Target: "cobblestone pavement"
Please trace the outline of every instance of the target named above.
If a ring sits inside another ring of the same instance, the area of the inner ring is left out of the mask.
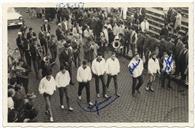
[[[86,112],[81,109],[77,103],[77,96],[78,84],[75,79],[76,75],[76,69],[73,65],[73,77],[75,82],[75,86],[69,86],[68,88],[69,96],[71,100],[71,105],[74,109],[74,111],[70,112],[66,109],[61,111],[59,104],[59,94],[58,89],[52,97],[52,108],[55,122],[188,122],[188,89],[182,86],[177,85],[175,82],[170,83],[173,88],[172,90],[162,89],[159,84],[159,78],[155,81],[154,85],[155,93],[146,92],[144,88],[147,82],[147,75],[144,75],[144,83],[140,90],[141,94],[136,97],[132,97],[131,92],[132,80],[128,71],[127,67],[129,60],[123,57],[119,57],[121,67],[121,71],[118,77],[119,89],[119,93],[122,95],[111,104],[100,111],[99,114],[90,112]],[[35,106],[39,111],[38,117],[37,118],[39,122],[48,122],[48,118],[44,115],[45,108],[45,104],[44,100],[42,96],[38,94],[38,88],[39,80],[36,80],[33,71],[29,76],[30,78],[29,85],[30,91],[34,92],[37,96],[34,102]],[[26,21],[27,26],[31,26],[37,34],[40,29],[40,25],[42,24],[42,20],[38,19],[29,19],[26,13],[22,12]],[[17,36],[17,29],[10,29],[8,32],[8,40],[9,44],[12,48],[16,47],[15,44],[15,40]],[[95,82],[93,78],[90,86],[91,98],[93,102],[96,100],[95,86]],[[112,80],[108,93],[110,96],[114,95],[114,88]],[[83,89],[82,100],[82,104],[86,104],[85,91]],[[51,27],[52,31],[51,33],[55,33],[56,25],[55,23],[51,23]],[[59,72],[59,65],[54,65],[54,76],[58,70]],[[99,98],[98,101],[104,100],[103,98]],[[106,59],[109,55],[107,53]]]

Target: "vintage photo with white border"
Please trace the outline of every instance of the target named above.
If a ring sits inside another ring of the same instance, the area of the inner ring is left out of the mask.
[[[2,117],[3,127],[103,127],[179,127],[194,127],[194,35],[194,2],[164,2],[160,1],[156,2],[105,2],[86,2],[82,1],[74,2],[57,1],[53,2],[31,2],[29,1],[25,3],[11,2],[2,4],[2,68]]]

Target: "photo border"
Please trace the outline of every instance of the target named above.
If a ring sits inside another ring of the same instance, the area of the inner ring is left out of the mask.
[[[188,18],[189,22],[188,26],[189,36],[189,73],[188,104],[189,109],[188,114],[188,122],[186,123],[179,123],[175,122],[171,123],[158,122],[148,123],[137,122],[135,123],[131,122],[127,123],[109,123],[105,122],[95,123],[62,123],[64,122],[50,123],[46,122],[42,123],[8,123],[7,120],[7,99],[7,90],[7,86],[6,86],[8,82],[7,79],[7,46],[8,42],[7,37],[8,33],[7,28],[7,11],[6,11],[8,7],[56,7],[56,4],[61,2],[62,1],[59,2],[53,2],[29,3],[31,2],[25,3],[4,3],[2,7],[3,7],[3,23],[2,21],[3,27],[3,42],[3,47],[2,51],[3,59],[2,63],[3,61],[2,67],[3,73],[2,99],[3,107],[2,105],[3,121],[3,126],[6,127],[10,126],[13,127],[23,127],[28,126],[43,127],[48,126],[46,127],[51,127],[55,126],[56,127],[60,126],[67,127],[99,127],[99,126],[103,127],[107,126],[118,127],[140,126],[151,126],[155,127],[168,126],[176,126],[181,127],[188,126],[192,127],[194,124],[193,125],[194,119],[194,85],[194,71],[194,58],[194,7],[192,2],[154,2],[141,3],[139,2],[130,2],[126,3],[116,2],[112,3],[108,2],[100,3],[94,3],[86,2],[83,6],[87,8],[92,7],[160,7],[164,6],[179,7],[189,7],[189,16]],[[69,2],[72,3],[77,3],[75,2]],[[64,2],[62,3],[66,3],[68,2]]]

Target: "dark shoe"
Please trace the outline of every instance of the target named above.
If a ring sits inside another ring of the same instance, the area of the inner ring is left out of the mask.
[[[138,90],[136,90],[138,94],[140,94],[142,93]]]
[[[46,112],[45,110],[45,115],[50,116],[48,109]]]
[[[150,91],[153,92],[154,92],[154,90],[151,86]]]

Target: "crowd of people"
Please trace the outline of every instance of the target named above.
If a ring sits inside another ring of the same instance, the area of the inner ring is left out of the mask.
[[[32,122],[37,115],[37,111],[33,106],[33,99],[35,95],[29,92],[28,86],[29,74],[30,72],[34,72],[37,80],[41,80],[38,89],[45,99],[46,106],[46,110],[45,114],[48,115],[50,121],[54,121],[54,116],[51,109],[51,98],[57,88],[59,91],[60,105],[61,109],[64,109],[63,97],[65,96],[69,112],[75,110],[71,107],[67,86],[75,84],[73,80],[72,70],[74,65],[77,69],[77,73],[76,78],[78,82],[78,99],[81,100],[83,87],[86,89],[87,104],[92,107],[93,103],[90,97],[90,81],[95,77],[95,88],[98,99],[100,97],[99,82],[101,80],[103,97],[108,99],[107,90],[113,77],[115,90],[114,95],[120,96],[118,89],[118,81],[117,77],[120,72],[120,63],[118,56],[128,56],[132,57],[128,66],[129,72],[133,79],[132,92],[133,97],[140,93],[139,89],[143,83],[143,70],[146,69],[149,79],[147,82],[146,91],[154,92],[153,83],[155,80],[157,74],[161,74],[161,86],[165,88],[165,80],[168,79],[167,87],[171,89],[171,79],[170,74],[181,75],[183,80],[186,80],[188,70],[187,66],[188,58],[187,37],[179,35],[180,26],[175,27],[179,16],[176,15],[176,19],[173,27],[169,19],[169,13],[165,17],[165,25],[162,29],[158,41],[150,35],[150,25],[148,21],[143,8],[139,8],[135,14],[130,16],[130,18],[123,18],[121,14],[121,9],[110,9],[96,8],[82,9],[62,8],[56,9],[53,8],[49,9],[43,9],[46,11],[39,10],[36,16],[33,11],[33,16],[42,17],[44,12],[45,18],[39,33],[35,33],[32,27],[26,25],[24,20],[16,40],[17,49],[19,52],[19,59],[9,56],[8,70],[9,74],[8,99],[8,122]],[[59,65],[60,69],[56,75],[53,74],[53,68],[57,63],[56,59],[59,59]],[[54,20],[56,15],[57,28],[53,28],[50,25],[50,21]],[[111,56],[107,59],[105,57],[109,52],[111,52]],[[105,73],[107,76],[107,82],[105,82]],[[186,61],[181,61],[182,56]],[[172,26],[173,31],[168,30]],[[55,33],[50,32],[55,29]],[[41,69],[41,74],[38,73]]]

